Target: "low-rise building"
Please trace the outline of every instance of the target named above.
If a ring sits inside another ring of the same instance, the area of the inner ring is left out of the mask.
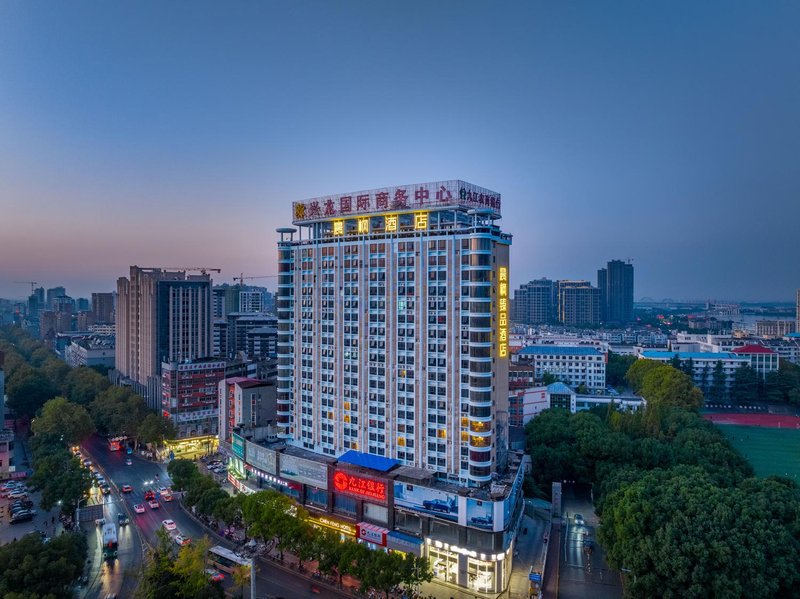
[[[165,362],[161,364],[162,400],[162,414],[173,422],[178,432],[178,438],[182,439],[206,436],[216,436],[218,432],[219,413],[218,398],[218,385],[225,375],[225,361],[213,358],[179,362]]]
[[[517,390],[513,393],[518,397],[524,414],[518,426],[523,426],[546,409],[561,409],[574,413],[588,410],[594,407],[601,406],[615,405],[619,410],[631,411],[638,410],[644,403],[643,397],[633,395],[621,395],[617,393],[606,392],[586,394],[579,394],[571,387],[561,382],[557,382],[546,386],[540,386]]]
[[[779,366],[779,358],[778,353],[761,345],[750,344],[735,348],[731,351],[736,355],[749,358],[751,367],[763,378],[766,378],[767,374],[777,371]]]
[[[714,371],[718,362],[721,364],[725,387],[725,393],[728,394],[733,384],[735,372],[739,368],[746,365],[750,365],[750,357],[742,356],[732,352],[680,352],[647,350],[641,353],[640,358],[653,360],[665,363],[669,363],[677,357],[681,362],[691,363],[693,381],[704,393],[708,392],[712,384]]]
[[[115,368],[115,340],[114,336],[92,334],[87,336],[73,337],[70,343],[64,350],[64,360],[71,368],[83,366],[90,367],[98,366],[108,368]]]
[[[220,440],[230,443],[234,430],[246,430],[261,438],[269,436],[268,431],[264,431],[263,437],[258,431],[275,425],[277,405],[276,388],[274,382],[270,382],[246,377],[234,377],[221,380],[218,384],[219,421],[218,432]]]
[[[529,364],[533,366],[536,380],[541,381],[545,374],[549,374],[568,384],[576,386],[584,385],[590,389],[604,389],[606,384],[606,371],[607,353],[599,347],[578,345],[573,346],[559,345],[533,345],[522,348],[515,356],[517,364]]]

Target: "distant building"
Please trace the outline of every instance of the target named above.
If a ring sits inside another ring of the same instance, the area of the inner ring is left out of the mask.
[[[561,382],[557,382],[550,385],[527,388],[516,392],[522,409],[522,415],[519,419],[519,426],[523,426],[546,409],[559,409],[574,413],[588,410],[594,407],[601,406],[615,405],[619,410],[628,411],[638,410],[645,403],[642,397],[633,395],[623,395],[605,393],[599,394],[579,394],[571,387]]]
[[[64,350],[64,358],[66,363],[71,367],[88,366],[86,367],[99,366],[109,368],[114,368],[115,364],[115,341],[113,336],[90,335],[90,336],[79,337],[73,338],[71,342]]]
[[[749,358],[751,367],[764,379],[769,373],[777,371],[779,366],[779,357],[778,353],[761,345],[750,344],[735,348],[731,351],[736,355]]]
[[[54,306],[54,299],[66,295],[66,291],[64,287],[60,286],[61,287],[55,287],[47,290],[46,295],[46,302],[47,308],[52,310]]]
[[[118,278],[116,369],[134,383],[135,390],[145,396],[151,409],[161,409],[161,363],[183,362],[211,356],[211,280],[209,274],[187,275],[185,271],[169,271],[158,268],[142,268],[132,265],[129,278]]]
[[[751,359],[747,356],[741,356],[731,352],[681,352],[648,350],[641,353],[639,358],[653,360],[668,364],[677,356],[681,362],[692,362],[692,377],[694,382],[704,393],[708,392],[713,382],[713,374],[718,362],[722,364],[722,371],[724,378],[726,396],[730,391],[733,383],[736,370],[746,365],[750,365]]]
[[[515,323],[525,324],[529,325],[551,323],[557,320],[558,293],[557,282],[545,278],[533,280],[522,285],[515,293],[512,303],[512,318]]]
[[[94,312],[96,323],[114,323],[115,309],[115,293],[110,292],[108,293],[92,293],[92,311]]]
[[[757,336],[769,339],[781,338],[791,333],[796,332],[796,323],[792,320],[758,320],[755,324],[755,332]]]
[[[12,476],[15,470],[13,462],[14,450],[14,435],[13,431],[5,428],[5,408],[4,365],[4,353],[0,350],[0,480],[8,478]]]
[[[633,321],[634,271],[632,263],[619,260],[610,260],[606,267],[598,270],[598,287],[600,300],[601,321],[605,323],[626,324]]]
[[[268,355],[276,356],[277,348],[277,318],[272,315],[261,313],[233,312],[228,315],[227,322],[227,355],[233,355],[242,351],[251,357],[264,357]],[[261,352],[257,354],[251,353],[255,351]],[[258,334],[253,331],[260,331]]]
[[[535,381],[541,381],[545,374],[549,374],[570,385],[577,386],[584,385],[589,389],[603,389],[606,385],[606,370],[607,354],[602,349],[592,346],[534,345],[522,348],[516,355],[517,364],[523,365],[528,364],[533,366]]]
[[[162,414],[173,422],[178,432],[178,438],[189,438],[207,435],[218,435],[219,409],[217,390],[219,384],[225,375],[225,361],[211,358],[180,362],[166,362],[161,364],[162,398]]]
[[[558,319],[560,323],[569,326],[581,326],[585,325],[592,326],[598,325],[600,321],[600,297],[598,289],[591,286],[589,282],[584,280],[569,281],[561,279],[558,283]]]

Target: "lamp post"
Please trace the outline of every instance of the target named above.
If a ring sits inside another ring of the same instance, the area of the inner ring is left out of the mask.
[[[80,506],[83,501],[87,501],[91,498],[91,494],[90,496],[83,497],[79,499],[76,507],[75,514],[75,520],[74,524],[79,527],[80,525],[80,521],[79,517],[80,511]]]

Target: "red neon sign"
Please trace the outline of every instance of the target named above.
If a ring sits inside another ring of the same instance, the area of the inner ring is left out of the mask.
[[[340,492],[373,499],[385,502],[387,498],[386,495],[386,483],[349,474],[338,470],[333,477],[334,489]]]

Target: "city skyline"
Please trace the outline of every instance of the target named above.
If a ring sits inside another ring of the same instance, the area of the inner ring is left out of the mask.
[[[800,176],[792,165],[800,147],[800,81],[796,74],[800,42],[794,31],[800,7],[791,4],[597,5],[489,7],[479,3],[379,6],[368,3],[225,6],[199,2],[191,14],[181,5],[110,6],[89,2],[75,6],[31,2],[0,5],[0,208],[0,298],[26,298],[30,288],[15,281],[35,280],[46,288],[62,284],[74,298],[111,290],[131,266],[205,265],[223,270],[214,283],[230,282],[237,274],[264,275],[277,273],[276,227],[290,221],[289,202],[331,193],[459,177],[496,190],[503,195],[503,229],[514,236],[510,262],[511,289],[535,278],[595,280],[595,271],[609,260],[632,258],[636,273],[634,297],[791,301],[800,282],[800,253],[791,228],[800,216]]]

